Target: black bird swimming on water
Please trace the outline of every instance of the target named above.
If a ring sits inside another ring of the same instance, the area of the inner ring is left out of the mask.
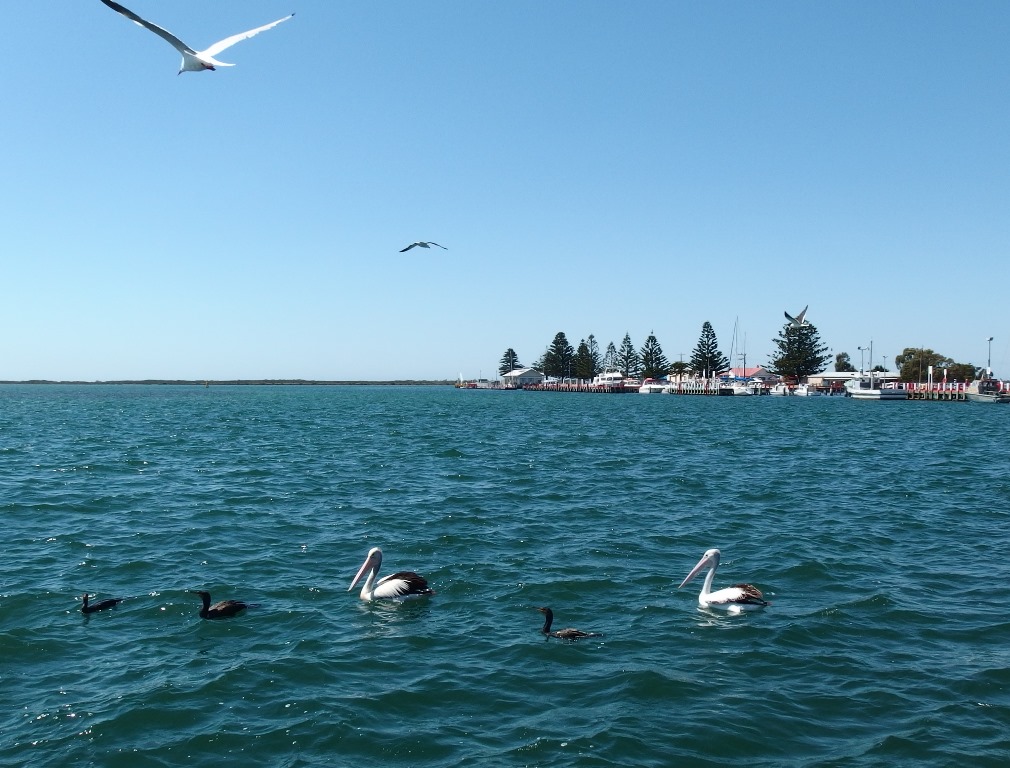
[[[93,604],[89,604],[89,596],[87,592],[82,595],[82,602],[81,613],[88,614],[112,608],[122,602],[122,598],[107,599]]]
[[[209,592],[205,591],[190,591],[200,596],[202,600],[202,607],[199,613],[200,617],[204,619],[218,619],[231,617],[248,607],[247,603],[236,600],[224,600],[211,605],[211,597]]]
[[[553,621],[553,611],[548,607],[540,607],[536,609],[545,615],[545,623],[541,631],[544,634],[549,637],[555,637],[563,640],[574,641],[585,638],[594,637],[603,637],[602,633],[585,632],[577,629],[569,628],[558,630],[552,632],[551,628]]]

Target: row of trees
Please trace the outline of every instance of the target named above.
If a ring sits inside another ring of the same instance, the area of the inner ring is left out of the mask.
[[[605,371],[619,371],[627,377],[659,378],[666,375],[696,375],[709,377],[730,371],[730,361],[719,349],[717,337],[711,323],[705,321],[698,341],[689,361],[668,361],[655,334],[651,332],[640,350],[634,346],[628,333],[618,348],[612,341],[601,354],[598,340],[591,334],[574,349],[563,332],[558,332],[553,341],[532,367],[551,377],[589,380]],[[774,342],[776,349],[766,368],[777,375],[797,380],[822,372],[831,358],[827,347],[821,343],[816,327],[808,323],[798,327],[790,323],[785,325]],[[907,348],[893,359],[903,382],[926,382],[932,366],[934,381],[969,381],[982,375],[983,370],[969,363],[960,363],[928,348]],[[498,371],[502,375],[523,366],[513,348],[509,348],[502,357]],[[834,370],[838,372],[856,372],[848,352],[839,352],[835,357]],[[885,371],[882,365],[874,365],[873,371]]]
[[[731,370],[731,362],[719,349],[717,337],[711,323],[707,321],[703,324],[698,342],[688,361],[669,362],[655,334],[651,331],[641,349],[636,349],[627,332],[619,348],[611,341],[601,355],[598,342],[592,334],[580,341],[577,349],[570,344],[564,332],[558,332],[543,354],[532,366],[549,377],[590,380],[602,372],[616,370],[626,377],[658,378],[669,375],[693,374],[706,377],[718,376]],[[784,327],[775,342],[778,351],[770,361],[769,370],[777,374],[798,379],[823,371],[830,358],[814,326],[808,324],[797,327],[790,323]],[[514,349],[508,348],[500,361],[499,372],[501,376],[522,366]]]
[[[981,377],[984,370],[969,363],[959,363],[930,349],[922,348],[905,348],[894,360],[901,381],[921,383],[928,381],[931,367],[933,380],[966,381]],[[842,352],[835,355],[835,371],[843,372],[847,371],[852,372],[857,370],[852,363],[848,353]],[[886,371],[885,367],[879,364],[872,367],[872,371]]]

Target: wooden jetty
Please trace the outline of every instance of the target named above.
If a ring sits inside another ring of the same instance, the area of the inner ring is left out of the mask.
[[[546,382],[538,384],[529,384],[522,386],[525,391],[570,392],[606,394],[615,394],[638,393],[638,384],[631,387],[626,387],[622,385],[600,384],[594,384],[586,382]]]
[[[626,384],[607,384],[571,381],[553,381],[526,385],[521,388],[530,391],[606,394],[618,394],[639,393],[640,382]],[[908,400],[948,402],[966,402],[968,398],[965,390],[966,384],[960,383],[904,383],[903,387],[906,391]],[[717,380],[690,379],[677,382],[670,382],[662,393],[666,394],[697,395],[709,395],[732,394]],[[823,394],[840,395],[838,391],[821,389]]]
[[[642,383],[637,381],[621,384],[598,383],[570,381],[566,382],[553,381],[523,385],[523,389],[529,391],[566,392],[608,394],[625,394],[632,393],[639,394]],[[688,380],[670,383],[663,393],[668,394],[703,395],[713,395],[726,394],[725,387],[721,386],[719,380]]]
[[[909,400],[954,401],[967,401],[967,397],[964,384],[943,384],[907,383],[903,386],[907,390]]]

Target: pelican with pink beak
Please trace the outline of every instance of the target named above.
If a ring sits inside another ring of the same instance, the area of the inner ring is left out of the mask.
[[[738,584],[712,592],[711,588],[714,576],[720,561],[720,550],[714,548],[706,551],[700,560],[678,587],[682,588],[706,568],[708,568],[698,600],[700,608],[714,608],[726,610],[731,613],[754,610],[766,607],[769,603],[765,600],[760,590],[749,584]]]
[[[361,600],[370,601],[381,599],[403,600],[434,595],[435,593],[429,586],[425,578],[412,571],[402,571],[383,577],[376,582],[375,579],[382,562],[382,550],[378,547],[373,547],[368,553],[366,558],[347,590],[352,591],[363,575],[368,574],[359,596]]]

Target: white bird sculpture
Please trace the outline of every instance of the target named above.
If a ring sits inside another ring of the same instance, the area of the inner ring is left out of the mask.
[[[712,548],[706,551],[700,560],[683,581],[678,588],[682,588],[704,569],[708,568],[698,600],[700,608],[720,608],[732,613],[763,608],[769,605],[760,590],[749,584],[738,584],[712,592],[711,588],[714,576],[720,561],[720,550]]]
[[[446,247],[432,241],[420,241],[411,244],[404,248],[400,250],[401,253],[409,250],[415,247],[429,248],[433,245],[443,249],[448,250]]]
[[[105,5],[141,26],[161,37],[179,51],[182,56],[181,67],[178,74],[187,71],[215,70],[219,66],[229,67],[235,65],[214,59],[217,54],[241,41],[252,37],[261,32],[272,28],[293,17],[294,13],[278,20],[257,28],[228,37],[201,51],[197,51],[166,30],[144,19],[113,0],[101,0]]]
[[[805,320],[805,315],[809,306],[807,306],[795,317],[791,316],[788,312],[783,313],[790,322],[793,327],[801,327],[810,323]]]

